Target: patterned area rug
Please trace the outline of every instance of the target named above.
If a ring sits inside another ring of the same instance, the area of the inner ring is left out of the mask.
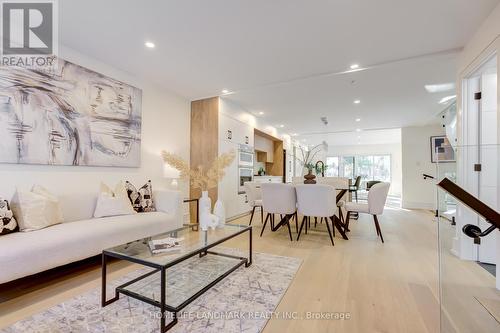
[[[243,265],[186,307],[179,314],[179,323],[168,332],[261,332],[293,279],[301,264],[301,260],[297,258],[284,257],[261,253],[254,253],[252,265],[246,269]],[[107,332],[159,332],[158,308],[120,294],[120,299],[104,308],[100,304],[100,289],[95,289],[16,323],[8,328],[0,330],[1,333],[14,333],[41,332],[46,333]],[[214,271],[206,265],[207,272],[190,276],[189,271],[197,266],[197,272],[200,272],[200,268],[195,261],[200,259],[196,257],[181,266],[177,266],[175,271],[167,271],[167,289],[174,290],[179,287],[179,281],[186,281],[173,276],[194,279],[190,283],[194,286],[207,281],[207,275]],[[108,282],[108,298],[113,296],[115,287],[149,271],[148,269],[142,269],[131,273],[117,280]],[[139,287],[143,292],[156,293],[159,288],[159,280],[153,277]],[[221,265],[218,261],[213,265]]]

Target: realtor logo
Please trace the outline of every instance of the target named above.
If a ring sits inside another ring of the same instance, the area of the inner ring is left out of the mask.
[[[2,56],[2,60],[1,64],[5,66],[15,66],[36,67],[51,66],[56,54],[57,44],[57,13],[56,9],[57,5],[56,0],[33,0],[29,1],[3,0],[1,3],[1,16],[2,20],[1,27],[2,43],[1,48]]]

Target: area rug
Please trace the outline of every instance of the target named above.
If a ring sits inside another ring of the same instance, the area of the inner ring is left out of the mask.
[[[179,315],[179,322],[168,332],[261,332],[266,325],[292,281],[301,264],[301,260],[297,258],[285,257],[261,253],[254,253],[252,265],[246,269],[243,265],[186,307]],[[42,333],[115,332],[139,333],[144,332],[159,332],[158,308],[120,294],[119,300],[103,308],[100,304],[101,289],[95,289],[68,300],[49,309],[18,322],[0,332],[5,333],[17,333],[38,332]],[[114,287],[129,281],[135,277],[148,272],[148,269],[140,269],[108,283],[108,298],[113,296]],[[198,264],[188,261],[174,271],[189,277],[189,270]],[[157,292],[159,286],[158,279],[151,279],[146,285]],[[167,273],[168,288],[177,288],[178,279],[169,278]]]

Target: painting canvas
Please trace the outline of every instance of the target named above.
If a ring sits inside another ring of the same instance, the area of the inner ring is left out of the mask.
[[[0,163],[8,163],[93,166],[139,167],[140,163],[142,90],[59,58],[59,65],[54,72],[49,72],[2,66],[0,70]]]
[[[455,162],[455,152],[452,146],[446,136],[431,136],[431,163]]]

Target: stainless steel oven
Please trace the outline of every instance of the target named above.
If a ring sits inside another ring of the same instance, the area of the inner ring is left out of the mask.
[[[245,193],[244,183],[253,181],[253,167],[238,166],[238,193],[240,194]]]
[[[247,167],[253,168],[254,162],[254,151],[252,146],[244,145],[240,144],[239,146],[238,157],[238,165],[242,167],[244,166]]]

